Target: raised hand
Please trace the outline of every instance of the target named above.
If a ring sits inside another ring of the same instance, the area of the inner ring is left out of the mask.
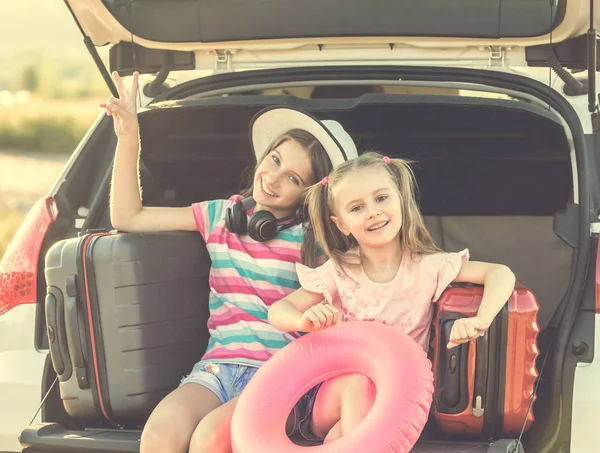
[[[112,73],[119,95],[118,99],[111,95],[105,103],[99,105],[106,110],[106,115],[113,116],[115,132],[120,139],[126,138],[137,137],[138,131],[137,104],[136,103],[139,72],[134,72],[132,79],[131,89],[127,91],[118,73],[115,71]]]

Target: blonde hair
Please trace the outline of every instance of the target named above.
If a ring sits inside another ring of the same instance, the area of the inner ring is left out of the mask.
[[[402,250],[410,252],[414,255],[439,253],[441,249],[436,245],[425,226],[424,221],[416,200],[417,187],[415,177],[409,161],[401,159],[388,159],[376,152],[366,152],[358,157],[343,163],[329,174],[327,184],[319,182],[310,187],[307,197],[309,213],[317,242],[328,256],[338,266],[357,264],[348,259],[347,252],[358,244],[353,237],[344,235],[331,220],[331,216],[335,215],[333,189],[357,169],[380,169],[387,172],[398,190],[401,205],[402,221],[399,237]]]

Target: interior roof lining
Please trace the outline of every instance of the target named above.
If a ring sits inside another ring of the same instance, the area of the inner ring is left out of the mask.
[[[542,104],[535,104],[522,100],[496,99],[484,97],[425,94],[390,94],[368,93],[355,98],[337,99],[305,99],[290,95],[247,95],[223,97],[189,98],[182,100],[165,101],[153,104],[139,112],[142,116],[155,114],[167,109],[218,107],[226,108],[239,107],[253,107],[257,108],[273,105],[288,105],[315,112],[322,111],[343,111],[368,106],[404,105],[433,106],[489,108],[516,111],[523,115],[535,115],[550,121],[558,126],[564,132],[569,149],[573,185],[572,190],[574,204],[579,204],[579,195],[577,165],[572,136],[565,121],[553,110]]]
[[[219,106],[230,106],[241,107],[279,105],[287,105],[307,110],[349,110],[360,106],[401,104],[406,105],[441,105],[463,107],[474,106],[516,110],[541,116],[563,127],[561,120],[551,111],[540,106],[519,101],[500,99],[481,98],[468,96],[404,94],[390,94],[368,93],[352,99],[304,99],[289,95],[252,95],[204,98],[164,101],[154,104],[140,110],[140,115],[153,111],[171,108]]]

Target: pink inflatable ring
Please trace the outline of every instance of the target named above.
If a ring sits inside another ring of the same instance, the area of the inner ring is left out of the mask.
[[[296,402],[310,389],[320,382],[339,375],[358,372],[370,378],[378,391],[371,410],[353,434],[327,444],[310,448],[312,453],[409,452],[417,440],[427,420],[433,393],[433,379],[431,364],[422,348],[413,340],[397,328],[373,322],[346,322],[327,329],[306,335],[288,345],[267,361],[255,375],[242,393],[232,419],[232,444],[234,453],[306,453],[306,447],[294,444],[285,433],[286,420]]]

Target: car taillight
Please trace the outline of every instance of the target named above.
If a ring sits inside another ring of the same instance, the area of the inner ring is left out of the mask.
[[[47,197],[39,200],[27,215],[7,249],[0,263],[0,315],[20,304],[36,303],[36,297],[38,262],[43,241],[50,224],[55,221],[58,212],[54,198]]]

